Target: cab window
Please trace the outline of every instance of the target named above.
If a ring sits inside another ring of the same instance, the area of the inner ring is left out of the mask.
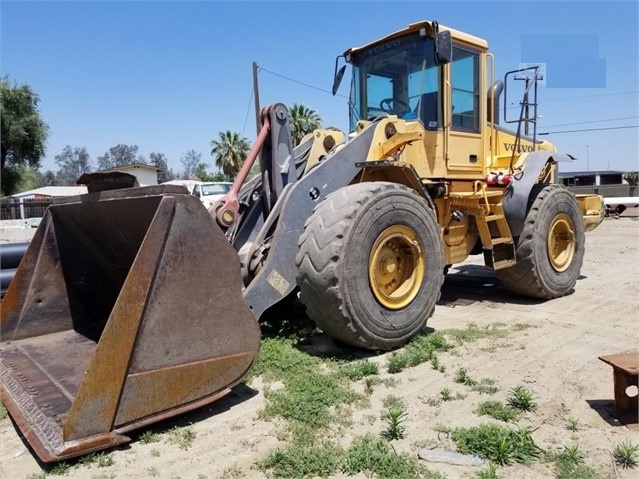
[[[479,111],[479,53],[459,47],[454,47],[451,65],[452,116],[452,128],[456,130],[480,132]]]

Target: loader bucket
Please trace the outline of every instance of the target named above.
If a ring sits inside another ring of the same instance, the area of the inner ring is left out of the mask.
[[[79,196],[75,201],[50,205],[2,301],[0,321],[0,397],[25,438],[42,461],[52,462],[102,449],[129,441],[126,432],[215,401],[224,395],[247,374],[259,350],[260,329],[256,319],[243,301],[239,258],[202,203],[180,186],[158,186],[107,191]]]

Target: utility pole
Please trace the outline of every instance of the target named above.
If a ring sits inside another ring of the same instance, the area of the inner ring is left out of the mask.
[[[256,125],[257,135],[259,135],[261,128],[260,121],[261,123],[260,112],[259,90],[258,83],[258,66],[256,62],[252,62],[253,70],[253,86],[255,107]]]

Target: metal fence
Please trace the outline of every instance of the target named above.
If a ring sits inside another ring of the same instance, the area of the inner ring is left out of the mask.
[[[0,201],[0,219],[4,220],[36,218],[43,217],[46,210],[52,203],[52,198],[2,198]]]

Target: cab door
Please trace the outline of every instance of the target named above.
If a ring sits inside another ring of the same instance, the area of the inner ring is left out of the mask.
[[[480,51],[464,46],[454,45],[452,61],[448,66],[449,78],[449,87],[447,93],[448,116],[450,129],[448,147],[447,163],[450,175],[458,176],[465,176],[469,174],[476,177],[475,173],[483,171],[484,148],[482,138],[481,118],[483,118],[483,108],[482,93],[485,89]]]

